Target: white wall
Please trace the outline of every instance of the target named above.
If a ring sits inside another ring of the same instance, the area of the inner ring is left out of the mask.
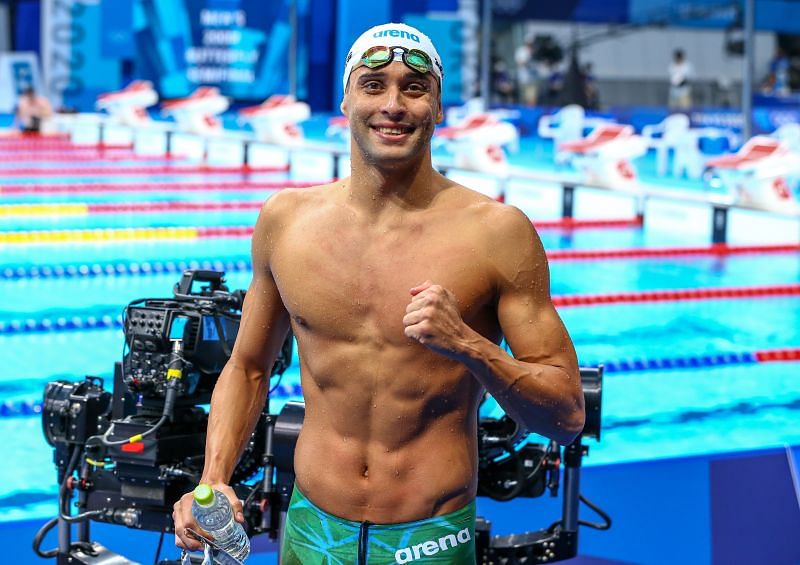
[[[583,62],[592,62],[595,76],[600,79],[636,79],[667,80],[667,70],[674,49],[682,48],[695,69],[695,79],[712,81],[722,79],[738,81],[742,74],[743,58],[727,55],[725,51],[725,36],[723,30],[696,30],[681,28],[643,28],[635,31],[624,31],[618,36],[604,39],[581,50],[579,59]],[[596,34],[611,28],[607,25],[536,22],[527,22],[524,28],[526,34],[552,34],[565,49],[576,34],[578,38]],[[758,83],[767,72],[769,62],[774,52],[775,37],[773,33],[762,32],[755,35],[755,79]]]

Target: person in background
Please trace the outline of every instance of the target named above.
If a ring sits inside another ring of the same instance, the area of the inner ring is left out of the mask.
[[[33,87],[29,85],[22,93],[19,98],[15,115],[18,124],[23,132],[33,132],[37,133],[41,130],[42,122],[52,117],[53,113],[52,107],[48,99],[42,95],[38,95]]]
[[[538,84],[539,78],[535,58],[535,46],[533,38],[528,38],[525,42],[516,49],[514,55],[516,67],[516,76],[520,103],[525,106],[531,107],[537,105],[538,95]]]
[[[686,59],[684,51],[680,49],[676,49],[673,53],[673,59],[669,67],[669,79],[670,83],[668,105],[672,109],[686,109],[690,108],[692,103],[691,88],[691,82],[693,74],[693,69],[691,63]]]
[[[599,108],[599,93],[597,87],[596,80],[593,71],[593,64],[589,62],[583,66],[581,74],[582,81],[586,103],[586,108],[589,109],[595,110]]]
[[[762,91],[766,94],[777,96],[788,96],[791,92],[789,81],[789,76],[791,65],[790,60],[786,53],[781,47],[777,47],[775,54],[770,62],[769,73],[762,86]]]
[[[493,77],[492,81],[495,98],[500,104],[510,104],[514,102],[514,83],[509,71],[508,65],[501,59],[496,59],[492,66],[492,71]]]
[[[548,72],[544,99],[542,104],[554,106],[561,104],[565,83],[565,74],[559,62],[548,62],[547,65]]]

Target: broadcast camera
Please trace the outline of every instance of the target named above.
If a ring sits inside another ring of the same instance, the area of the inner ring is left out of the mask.
[[[123,323],[125,346],[122,361],[115,364],[113,392],[105,391],[103,379],[90,376],[79,382],[55,381],[45,387],[42,418],[45,437],[53,448],[59,483],[59,515],[45,524],[34,539],[34,550],[41,558],[57,558],[58,564],[119,564],[131,561],[90,540],[89,524],[91,520],[164,533],[173,531],[171,516],[173,503],[197,484],[203,468],[208,403],[220,372],[229,358],[238,330],[245,291],[230,292],[224,283],[224,272],[187,270],[175,286],[172,299],[141,299],[130,303],[124,310]],[[293,457],[296,443],[306,410],[301,402],[286,402],[279,414],[271,414],[269,394],[262,415],[229,483],[245,502],[243,507],[249,535],[267,534],[273,541],[279,538],[294,483]],[[540,445],[529,441],[529,435],[507,416],[479,420],[479,494],[500,500],[541,496],[548,489],[553,497],[558,493],[562,454],[558,444]],[[580,437],[563,451],[565,482],[562,519],[540,532],[491,537],[489,522],[479,518],[476,539],[480,563],[550,562],[568,558],[577,554],[578,502],[582,499],[607,520],[605,525],[579,522],[597,528],[608,528],[609,518],[578,494],[581,459],[588,452]],[[599,439],[602,369],[583,369],[582,375],[588,421],[582,435]],[[289,333],[270,375],[279,378],[292,362],[293,336]],[[58,548],[46,551],[39,549],[45,535],[58,524]],[[70,524],[78,524],[78,541],[72,542]],[[78,514],[72,515],[70,507],[76,492]]]

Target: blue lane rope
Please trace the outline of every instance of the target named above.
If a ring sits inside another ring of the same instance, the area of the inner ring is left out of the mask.
[[[604,373],[618,373],[660,370],[697,368],[704,368],[716,366],[759,363],[754,353],[749,352],[739,353],[727,353],[655,359],[639,359],[604,362]]]
[[[122,319],[121,315],[114,316],[105,315],[81,317],[77,316],[50,318],[0,321],[0,335],[28,334],[70,331],[120,329],[122,328]]]
[[[0,269],[0,280],[79,278],[84,278],[106,276],[143,276],[163,274],[181,273],[187,269],[199,269],[232,272],[247,272],[251,270],[251,263],[247,260],[225,260],[218,259],[198,261],[153,261],[131,262],[110,262],[86,264],[76,264],[41,266],[7,266]]]
[[[0,404],[0,418],[10,418],[19,417],[40,416],[42,412],[42,400],[20,400],[18,401],[7,401]],[[271,398],[276,399],[289,399],[302,397],[302,387],[298,384],[283,383],[271,394]]]

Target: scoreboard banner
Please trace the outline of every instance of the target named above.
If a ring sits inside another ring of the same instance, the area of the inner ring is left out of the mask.
[[[285,0],[266,2],[262,0],[113,0],[42,0],[42,56],[46,87],[54,101],[83,110],[90,110],[98,94],[121,88],[132,78],[151,80],[162,98],[185,97],[199,86],[215,86],[231,98],[251,101],[264,99],[272,94],[286,94],[294,84],[298,98],[305,97],[307,60],[305,31],[309,1]],[[297,47],[296,56],[292,56],[293,32]]]

